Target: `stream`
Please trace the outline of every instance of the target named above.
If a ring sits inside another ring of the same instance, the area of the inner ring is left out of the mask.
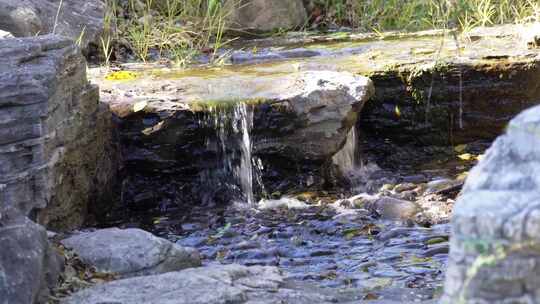
[[[90,72],[91,78],[100,85],[102,98],[119,118],[120,141],[125,162],[122,206],[101,227],[136,227],[200,251],[204,265],[229,264],[277,266],[290,284],[305,286],[330,293],[342,303],[357,303],[361,301],[434,303],[442,294],[449,249],[452,209],[469,171],[503,128],[506,121],[527,106],[523,96],[536,90],[536,86],[514,89],[538,76],[528,61],[530,49],[515,48],[515,36],[494,36],[488,33],[463,44],[462,56],[456,57],[455,42],[431,35],[394,39],[303,44],[235,51],[226,66],[183,70],[160,66],[156,69],[131,67],[133,79],[108,81],[104,71],[97,69]],[[343,97],[323,97],[337,87],[350,86],[352,92],[369,92],[368,85],[361,87],[358,75],[366,75],[373,81],[375,93],[363,100],[350,103]],[[492,54],[493,47],[508,55],[497,57]],[[309,82],[316,91],[303,91]],[[341,84],[329,88],[325,85],[334,81]]]
[[[127,212],[114,224],[123,227],[142,227],[181,245],[198,248],[205,264],[232,264],[277,266],[284,272],[291,284],[306,284],[341,295],[344,302],[362,300],[384,300],[413,302],[437,299],[441,295],[449,247],[448,241],[450,232],[449,218],[454,201],[462,183],[463,175],[476,161],[460,161],[451,147],[443,153],[436,151],[438,158],[421,150],[409,157],[418,159],[420,163],[412,170],[407,166],[382,169],[373,162],[378,156],[360,152],[361,137],[355,127],[351,129],[342,150],[334,156],[333,162],[349,180],[348,187],[327,191],[298,191],[294,193],[266,193],[260,178],[261,162],[251,153],[252,143],[250,133],[253,123],[253,114],[248,106],[240,103],[228,110],[211,110],[205,119],[198,122],[205,127],[213,126],[215,134],[205,142],[208,148],[219,151],[216,168],[202,173],[200,181],[228,192],[223,197],[232,198],[227,205],[179,207],[168,207],[150,214],[146,212]],[[479,152],[486,147],[481,143],[468,145],[467,149]],[[431,164],[421,158],[431,159]]]

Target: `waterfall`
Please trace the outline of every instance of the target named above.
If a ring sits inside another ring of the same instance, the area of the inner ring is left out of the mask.
[[[357,147],[357,135],[356,126],[353,126],[347,135],[346,142],[342,149],[336,153],[333,157],[333,162],[339,169],[342,174],[346,176],[349,176],[354,173],[354,172],[360,164]]]
[[[241,147],[240,166],[236,167],[235,173],[237,178],[240,182],[241,188],[247,202],[251,206],[253,206],[255,202],[253,190],[253,169],[252,146],[250,134],[253,124],[253,110],[244,103],[239,103],[234,108],[234,120],[239,123],[233,125],[240,127],[240,128],[235,129],[235,132],[241,134]]]
[[[220,187],[231,193],[241,192],[238,196],[233,194],[232,200],[240,200],[244,203],[252,207],[255,203],[255,198],[253,186],[254,179],[259,184],[262,179],[257,174],[260,170],[260,166],[254,158],[252,154],[252,147],[251,130],[253,126],[253,108],[244,103],[224,104],[217,106],[212,106],[208,108],[208,113],[204,120],[199,122],[205,127],[213,129],[213,133],[206,140],[206,146],[208,150],[212,150],[216,152],[216,168],[208,169],[201,178],[202,182],[207,184],[209,189],[214,190]],[[232,194],[228,193],[221,196],[229,196]],[[254,168],[254,163],[259,165]]]

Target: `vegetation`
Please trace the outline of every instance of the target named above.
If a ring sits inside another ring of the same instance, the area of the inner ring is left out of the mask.
[[[381,31],[386,30],[420,30],[438,28],[457,27],[465,30],[477,26],[486,26],[498,24],[527,22],[538,19],[538,15],[540,11],[540,1],[536,0],[316,0],[316,6],[321,7],[327,22],[347,25],[357,29],[370,31],[371,30]]]
[[[196,54],[207,53],[212,61],[220,61],[219,50],[234,37],[225,38],[226,28],[225,20],[230,13],[232,5],[224,5],[225,0],[107,0],[108,9],[106,17],[106,27],[113,29],[111,36],[103,38],[102,45],[105,63],[124,54],[129,53],[144,62],[151,59],[168,58],[178,65],[186,65]],[[330,26],[347,26],[359,31],[418,30],[453,27],[466,31],[478,26],[485,26],[508,23],[522,23],[540,20],[540,0],[312,0],[310,7],[310,22],[305,29],[323,29]]]
[[[162,0],[154,2],[154,0],[107,0],[106,28],[115,29],[111,37],[107,37],[103,41],[102,46],[107,62],[112,55],[112,42],[117,49],[121,48],[133,52],[136,57],[144,62],[152,58],[169,57],[182,66],[198,52],[210,52],[213,58],[217,57],[216,51],[224,45],[223,36],[227,11],[223,8],[220,0]]]

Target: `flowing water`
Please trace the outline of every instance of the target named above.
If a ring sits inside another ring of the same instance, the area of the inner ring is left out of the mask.
[[[234,107],[234,120],[240,122],[234,126],[241,127],[234,132],[241,134],[242,138],[241,143],[241,149],[240,164],[235,171],[236,178],[240,183],[242,191],[249,206],[253,206],[255,202],[253,187],[253,171],[252,144],[250,134],[253,124],[253,110],[244,103],[240,103]]]
[[[206,138],[206,145],[208,149],[216,151],[218,163],[217,166],[218,170],[210,170],[213,172],[206,172],[202,178],[204,182],[209,183],[226,184],[226,188],[239,192],[235,198],[250,206],[255,205],[255,198],[253,186],[254,180],[259,184],[261,179],[253,176],[261,170],[255,170],[254,165],[255,160],[252,154],[252,141],[250,133],[253,126],[253,108],[244,103],[236,103],[231,106],[225,105],[221,107],[210,107],[209,114],[204,120],[200,122],[202,126],[212,128],[215,134]]]
[[[360,164],[359,155],[357,149],[357,135],[356,126],[354,126],[349,132],[347,136],[345,144],[340,151],[333,156],[333,161],[338,167],[343,174],[347,175],[354,171]]]

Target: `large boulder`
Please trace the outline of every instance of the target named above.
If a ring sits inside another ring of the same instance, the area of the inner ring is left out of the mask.
[[[158,275],[130,278],[96,286],[77,293],[62,302],[64,304],[91,304],[106,303],[129,304],[215,304],[236,303],[294,303],[298,304],[325,303],[335,303],[336,299],[332,296],[327,296],[312,289],[308,290],[299,290],[285,287],[285,281],[277,268],[273,267],[229,265],[214,265]]]
[[[92,52],[101,46],[101,38],[104,32],[105,2],[100,0],[68,0],[70,1],[52,0],[47,1],[39,0],[0,0],[0,30],[4,30],[10,32],[17,37],[26,37],[38,35],[44,35],[53,33],[68,37],[75,41],[79,41],[82,48],[86,54]]]
[[[183,247],[139,229],[127,229],[109,228],[87,233],[82,233],[68,238],[62,241],[63,245],[71,249],[87,264],[93,266],[100,272],[116,273],[125,277],[132,276],[154,274],[181,270],[186,268],[200,266],[201,262],[199,254],[195,249]]]
[[[470,173],[454,210],[449,266],[447,273],[443,303],[534,303],[540,296],[540,174],[540,107],[538,106],[524,112],[511,121],[505,133],[495,141],[482,160]]]
[[[252,169],[257,170],[266,189],[270,191],[283,191],[300,186],[321,185],[330,179],[325,172],[335,154],[341,149],[364,104],[373,93],[374,89],[370,79],[352,73],[327,71],[284,73],[256,73],[223,69],[210,76],[207,71],[173,72],[164,74],[140,75],[134,80],[113,81],[105,80],[95,69],[93,78],[99,85],[102,91],[101,97],[119,118],[123,158],[125,162],[124,197],[128,203],[143,205],[168,202],[193,204],[205,199],[200,196],[209,196],[229,202],[227,195],[234,193],[237,180],[227,181],[236,175],[235,167],[242,163],[241,156],[246,155],[245,146],[250,146],[252,159],[260,159],[260,164]]]
[[[111,113],[106,105],[99,103],[99,92],[97,87],[88,83],[86,76],[86,62],[79,49],[69,38],[51,35],[19,39],[15,38],[3,39],[0,51],[0,202],[4,209],[17,210],[24,215],[30,217],[51,228],[66,229],[77,227],[84,222],[89,209],[100,209],[111,201],[116,162],[112,144]]]
[[[302,0],[244,0],[240,1],[236,0],[229,0],[226,6],[229,6],[228,10],[231,10],[229,17],[229,27],[240,30],[270,31],[278,29],[288,29],[299,28],[306,25],[307,21],[307,14],[304,6]]]
[[[56,285],[63,263],[58,253],[48,244],[46,229],[22,216],[15,216],[11,218],[14,214],[1,213],[0,224],[0,304],[7,304],[45,302],[49,290]]]

